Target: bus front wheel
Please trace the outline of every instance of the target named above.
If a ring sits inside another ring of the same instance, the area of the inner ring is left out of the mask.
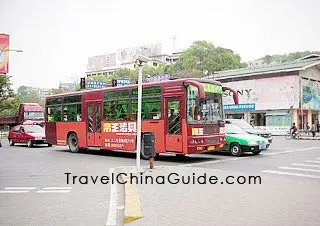
[[[67,140],[69,148],[70,151],[74,153],[78,152],[79,150],[78,138],[76,134],[74,133],[73,133],[69,135]]]

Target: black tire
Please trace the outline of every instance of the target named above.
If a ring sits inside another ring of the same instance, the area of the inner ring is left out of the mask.
[[[298,133],[295,138],[298,139],[302,138],[301,137],[301,134],[299,133]]]
[[[237,143],[231,143],[230,146],[230,154],[233,156],[237,156],[237,157],[241,156],[242,152],[241,146]]]
[[[27,147],[29,148],[33,147],[33,144],[31,140],[27,140]]]
[[[9,144],[10,146],[14,146],[14,143],[12,139],[9,139]]]
[[[252,153],[253,155],[257,155],[261,153],[261,150],[257,151],[253,151]]]
[[[142,140],[141,142],[141,148],[140,155],[141,159],[145,160],[149,160],[150,157],[147,155],[146,155],[144,146],[144,142]]]
[[[68,136],[67,141],[67,142],[70,152],[76,153],[79,152],[80,147],[79,149],[79,147],[78,138],[76,134],[74,133],[72,133]]]
[[[52,147],[52,144],[48,144],[48,147]]]

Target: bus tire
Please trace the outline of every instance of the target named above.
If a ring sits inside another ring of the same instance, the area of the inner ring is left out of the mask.
[[[79,152],[80,147],[79,149],[79,147],[78,138],[76,134],[74,133],[72,133],[68,136],[67,141],[67,142],[70,152],[76,153]]]
[[[231,143],[230,146],[230,152],[232,156],[237,156],[237,157],[241,156],[242,152],[241,146],[237,143]]]
[[[141,159],[145,160],[149,160],[150,156],[147,156],[145,153],[144,143],[145,142],[141,141],[141,148],[140,155]]]

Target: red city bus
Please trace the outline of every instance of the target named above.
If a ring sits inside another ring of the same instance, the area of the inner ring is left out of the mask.
[[[238,98],[236,90],[223,86],[220,82],[201,79],[177,79],[143,84],[141,117],[142,121],[142,138],[144,133],[153,133],[155,142],[154,146],[157,154],[164,153],[172,153],[184,155],[222,150],[225,146],[224,117],[222,95],[227,89],[233,93],[234,102],[238,105]],[[81,149],[92,148],[99,148],[104,150],[136,152],[136,133],[137,127],[136,123],[138,104],[138,92],[137,85],[124,86],[82,91],[55,95],[46,97],[45,120],[45,129],[48,142],[55,145],[68,145],[70,152],[77,152]],[[142,144],[141,157],[147,158]]]

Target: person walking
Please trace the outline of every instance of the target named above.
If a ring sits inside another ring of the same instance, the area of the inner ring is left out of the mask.
[[[315,137],[316,132],[317,128],[316,130],[316,124],[317,123],[313,122],[311,129],[312,136]]]

